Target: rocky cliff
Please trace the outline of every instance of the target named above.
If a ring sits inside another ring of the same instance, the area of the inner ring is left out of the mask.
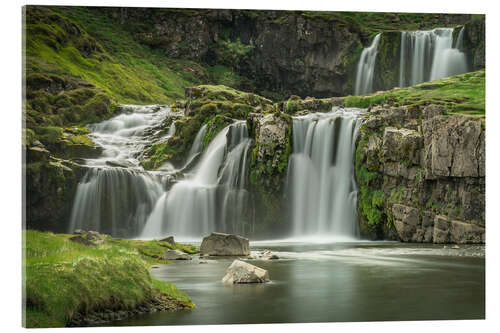
[[[445,107],[431,104],[424,107],[405,107],[378,106],[371,109],[368,117],[360,131],[356,157],[356,174],[360,189],[358,204],[361,231],[364,237],[398,239],[409,242],[460,243],[484,243],[485,221],[485,159],[484,120],[461,115],[445,115]]]
[[[225,65],[247,79],[238,88],[270,96],[288,96],[292,95],[321,97],[344,96],[352,93],[358,60],[363,47],[368,45],[376,32],[385,31],[382,43],[381,60],[375,85],[378,90],[387,89],[397,86],[400,39],[398,30],[432,28],[438,26],[453,26],[466,23],[471,15],[437,14],[418,14],[362,13],[287,11],[211,10],[189,9],[108,8],[103,10],[113,19],[129,28],[137,40],[163,52],[169,58],[185,58],[207,65]]]

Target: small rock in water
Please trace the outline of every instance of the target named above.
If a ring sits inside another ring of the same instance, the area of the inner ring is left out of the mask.
[[[455,249],[459,249],[461,248],[457,245],[454,245],[450,248]]]
[[[250,256],[249,259],[264,260],[274,260],[279,259],[279,256],[269,250],[264,250]]]
[[[163,259],[166,260],[192,260],[192,257],[188,254],[178,250],[167,250],[163,255]]]
[[[228,268],[225,275],[222,280],[223,283],[232,284],[259,283],[262,283],[270,281],[268,271],[240,260],[234,260],[232,264]]]

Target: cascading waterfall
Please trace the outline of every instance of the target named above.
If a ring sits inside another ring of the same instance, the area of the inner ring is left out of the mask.
[[[191,174],[186,179],[179,182],[161,196],[149,217],[140,238],[148,238],[171,234],[184,239],[197,239],[215,230],[244,234],[248,231],[242,223],[241,218],[244,209],[247,205],[248,194],[245,188],[248,150],[252,141],[248,136],[248,129],[245,121],[237,121],[223,129],[211,142],[204,152]],[[198,137],[193,145],[193,150],[197,152],[196,144]],[[204,132],[206,128],[201,128],[200,133]],[[199,135],[201,141],[204,135]]]
[[[405,31],[401,33],[400,70],[399,87],[405,87],[414,85],[424,82],[438,79],[467,72],[467,62],[465,53],[462,52],[463,44],[463,27],[460,32],[455,47],[453,47],[453,28],[436,28],[436,29],[425,31]]]
[[[355,85],[355,95],[361,95],[366,94],[372,92],[373,88],[373,80],[376,58],[378,51],[378,46],[380,39],[381,34],[379,32],[374,38],[370,46],[363,49],[358,64]]]
[[[357,188],[354,176],[354,164],[355,142],[357,134],[362,122],[362,109],[335,109],[328,113],[315,113],[293,118],[293,150],[289,160],[288,179],[288,190],[291,200],[293,228],[293,237],[321,236],[342,239],[352,239],[358,235],[356,208]]]
[[[89,126],[92,132],[90,136],[97,145],[103,148],[102,157],[84,160],[89,170],[78,185],[73,205],[68,232],[72,232],[76,229],[96,230],[116,236],[125,237],[132,237],[138,235],[142,229],[157,200],[163,193],[164,183],[168,177],[167,173],[145,171],[140,167],[138,158],[143,151],[146,145],[151,143],[146,133],[168,116],[178,116],[170,111],[170,107],[148,106],[123,106],[123,113],[111,119]],[[175,127],[172,123],[166,137],[173,135]]]

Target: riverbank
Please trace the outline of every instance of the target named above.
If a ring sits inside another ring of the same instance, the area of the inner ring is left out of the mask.
[[[112,320],[118,320],[142,313],[148,313],[162,311],[176,311],[194,308],[194,304],[187,295],[171,283],[153,278],[149,266],[157,264],[169,264],[169,260],[163,260],[162,256],[165,251],[174,247],[165,241],[138,241],[114,239],[108,236],[103,236],[104,241],[97,245],[85,245],[68,240],[75,235],[47,233],[29,230],[23,232],[23,284],[24,288],[23,301],[25,308],[24,325],[29,328],[40,327],[55,327],[99,325]],[[178,244],[176,247],[184,252],[195,253],[197,248]]]

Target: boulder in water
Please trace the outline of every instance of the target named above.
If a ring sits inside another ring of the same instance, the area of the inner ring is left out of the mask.
[[[216,256],[245,256],[250,255],[249,239],[245,238],[237,235],[213,232],[211,235],[204,237],[202,243],[200,247],[200,253],[203,257],[205,255]]]
[[[163,259],[166,260],[192,260],[192,257],[188,254],[178,250],[167,250],[163,255]]]
[[[232,264],[228,268],[225,275],[222,280],[223,283],[232,284],[257,283],[262,283],[270,281],[268,271],[240,260],[234,260]]]

